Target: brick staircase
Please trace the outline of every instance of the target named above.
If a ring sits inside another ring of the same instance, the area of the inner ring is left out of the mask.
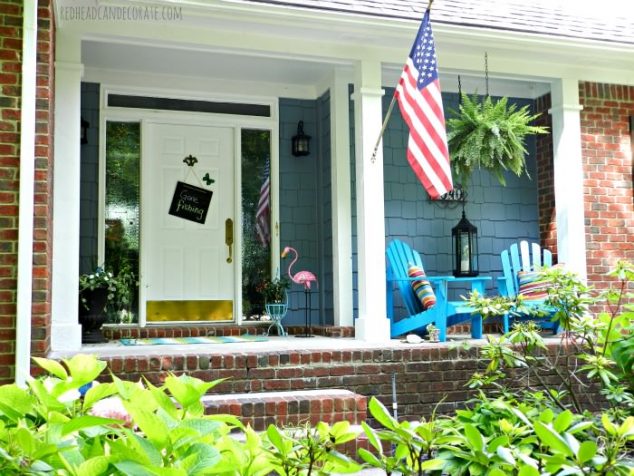
[[[280,427],[301,425],[305,423],[315,424],[321,421],[331,424],[340,421],[346,421],[356,425],[367,419],[367,401],[366,397],[347,390],[333,389],[288,391],[276,392],[249,393],[226,395],[205,395],[202,400],[206,414],[213,414],[217,413],[237,416],[244,425],[248,424],[257,431],[264,431],[268,425],[273,424]]]
[[[206,414],[230,414],[238,417],[243,424],[249,424],[255,431],[264,431],[271,423],[281,428],[309,423],[313,426],[321,421],[331,424],[341,421],[347,421],[358,428],[361,422],[366,421],[367,411],[367,397],[346,390],[336,389],[325,389],[323,390],[290,391],[236,394],[228,395],[205,395],[202,400]],[[337,448],[344,454],[356,459],[359,448],[369,449],[369,443],[366,436],[359,430],[359,437]]]

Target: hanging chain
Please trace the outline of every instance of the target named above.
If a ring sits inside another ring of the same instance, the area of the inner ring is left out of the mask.
[[[488,54],[489,53],[485,52],[485,78],[486,94],[487,98],[489,95],[489,78],[488,59]]]
[[[458,88],[459,100],[459,104],[462,104],[462,94],[461,81],[461,77],[462,76],[458,75]]]

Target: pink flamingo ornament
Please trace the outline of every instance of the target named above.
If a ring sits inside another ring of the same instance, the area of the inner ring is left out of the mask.
[[[294,275],[290,272],[293,265],[297,262],[298,258],[298,252],[294,248],[286,246],[281,255],[282,258],[285,258],[289,252],[293,252],[295,256],[288,268],[287,273],[289,277],[294,283],[298,284],[303,285],[306,290],[311,290],[311,283],[314,282],[318,285],[317,279],[315,275],[309,271],[303,270],[298,272]]]

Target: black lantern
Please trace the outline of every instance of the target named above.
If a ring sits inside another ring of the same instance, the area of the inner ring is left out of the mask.
[[[303,128],[304,122],[299,120],[297,128],[297,133],[292,139],[292,154],[295,156],[304,156],[309,155],[310,151],[309,149],[309,145],[311,137],[305,134]]]
[[[90,125],[89,122],[82,118],[81,117],[80,136],[81,140],[81,144],[87,144],[88,142],[88,132],[87,132]]]
[[[458,224],[452,229],[453,273],[454,277],[471,277],[478,276],[478,256],[477,233],[477,228],[468,221],[463,208],[462,217]]]

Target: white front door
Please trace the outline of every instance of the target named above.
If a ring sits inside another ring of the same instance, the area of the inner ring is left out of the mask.
[[[235,260],[233,246],[226,245],[235,227],[235,170],[235,134],[233,128],[183,124],[145,122],[143,126],[142,171],[141,263],[140,302],[141,322],[188,321],[222,321],[233,320],[235,285]],[[169,214],[178,181],[211,191],[212,195],[204,224]],[[198,161],[190,168],[183,160],[191,155]]]

